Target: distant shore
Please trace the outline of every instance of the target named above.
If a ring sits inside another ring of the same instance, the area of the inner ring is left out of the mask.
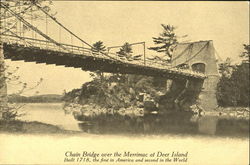
[[[9,95],[8,97],[8,101],[11,103],[57,103],[62,102],[62,95],[52,94],[49,94],[45,95],[40,95],[30,96],[14,95]]]

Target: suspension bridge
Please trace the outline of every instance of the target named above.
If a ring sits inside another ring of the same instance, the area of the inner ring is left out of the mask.
[[[83,40],[59,22],[55,17],[50,14],[42,7],[37,4],[31,4],[26,7],[20,7],[18,6],[12,7],[2,2],[1,5],[2,14],[1,21],[1,41],[3,45],[4,58],[14,60],[23,60],[27,62],[45,63],[48,64],[62,65],[66,67],[73,67],[88,71],[98,71],[113,73],[132,74],[136,74],[174,79],[205,79],[206,76],[202,73],[185,69],[179,69],[168,64],[168,63],[161,61],[156,61],[147,59],[145,53],[145,46],[141,58],[134,60],[129,60],[125,58],[120,58],[116,53],[106,52],[95,52],[92,45]],[[52,22],[54,23],[69,34],[71,39],[75,38],[82,43],[83,46],[79,46],[62,43],[48,35],[48,22]],[[45,24],[45,32],[44,32],[34,25],[32,11],[39,11],[39,16],[44,18]],[[32,31],[32,37],[25,36],[25,31],[29,31]],[[30,19],[26,19],[24,15],[28,12],[31,13]],[[34,38],[34,33],[37,37],[39,34],[40,39]],[[9,22],[11,17],[12,23]],[[13,23],[15,27],[13,29]]]
[[[199,96],[201,106],[206,109],[212,109],[217,106],[216,95],[216,87],[219,77],[217,66],[217,60],[215,56],[216,50],[214,49],[212,41],[202,41],[177,44],[174,49],[171,62],[169,63],[161,59],[147,57],[145,49],[145,42],[134,43],[129,45],[142,45],[143,49],[141,55],[133,55],[129,58],[118,56],[120,55],[109,50],[121,47],[119,46],[109,46],[107,51],[98,51],[90,44],[81,38],[60,22],[53,15],[48,8],[32,1],[19,1],[23,3],[12,2],[13,4],[1,1],[1,26],[0,30],[1,36],[0,60],[1,64],[0,71],[0,77],[4,77],[4,71],[3,58],[14,60],[23,60],[27,62],[31,62],[60,65],[67,67],[81,68],[86,71],[98,71],[111,73],[134,74],[165,78],[174,80],[171,87],[173,96],[172,103],[181,106],[188,104],[192,104],[192,100],[196,100]],[[0,82],[0,102],[6,102],[7,89],[4,82]],[[67,40],[71,43],[62,41],[66,36],[70,36]],[[53,22],[54,26],[49,34],[50,26]],[[76,40],[79,43],[72,42]]]

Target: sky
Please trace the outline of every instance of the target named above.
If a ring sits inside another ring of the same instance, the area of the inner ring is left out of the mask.
[[[212,40],[217,53],[223,60],[229,57],[236,61],[239,61],[239,55],[243,49],[243,44],[249,44],[249,2],[239,2],[234,1],[224,2],[208,2],[204,1],[200,2],[190,1],[186,2],[164,1],[158,1],[156,2],[150,1],[64,1],[53,1],[52,11],[58,12],[55,16],[57,20],[81,38],[91,44],[99,40],[103,41],[106,46],[115,46],[124,44],[126,42],[132,43],[146,41],[146,47],[154,46],[151,38],[158,36],[162,31],[161,24],[170,24],[177,27],[176,33],[180,36],[185,35],[189,36],[182,41],[189,41]],[[35,90],[27,91],[22,95],[33,95],[37,90],[41,94],[62,94],[64,90],[69,91],[75,88],[79,88],[84,83],[91,80],[89,73],[80,69],[62,67],[62,66],[28,63],[20,61],[16,62],[6,60],[6,64],[13,68],[21,67],[16,74],[21,76],[20,80],[27,83],[30,87],[34,86],[39,79],[43,77],[43,82]],[[48,34],[56,40],[59,40],[59,28],[53,22],[49,21]],[[72,41],[66,32],[61,30],[61,37],[59,41],[70,44],[81,45],[74,37]],[[8,84],[8,92],[13,94],[17,90],[18,86]],[[44,23],[37,21],[36,26],[44,30]],[[152,51],[146,50],[148,56],[154,54]],[[137,51],[141,51],[142,47],[138,46],[134,48]]]

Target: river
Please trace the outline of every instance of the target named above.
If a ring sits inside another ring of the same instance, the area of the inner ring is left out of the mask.
[[[66,130],[80,131],[80,129],[78,125],[79,122],[78,121],[74,119],[73,115],[67,114],[64,111],[62,107],[63,107],[63,103],[29,103],[25,105],[24,105],[20,110],[20,112],[25,114],[18,118],[21,120],[28,121],[38,121],[44,123],[55,125],[56,125]]]
[[[65,114],[61,103],[51,104],[28,104],[21,109],[27,114],[19,118],[22,120],[29,121],[36,121],[56,125],[68,130],[81,131],[81,133],[72,135],[56,134],[45,135],[33,134],[27,134],[21,135],[0,133],[0,145],[3,150],[0,151],[0,164],[62,164],[67,151],[78,152],[88,151],[86,152],[111,153],[118,152],[149,153],[155,152],[168,153],[177,152],[188,153],[188,158],[187,163],[180,164],[201,165],[245,165],[249,164],[249,121],[239,118],[235,119],[212,116],[193,116],[189,117],[179,116],[180,117],[172,116],[166,117],[159,115],[152,115],[136,117],[115,115],[103,115],[84,121],[77,121],[72,114]],[[162,163],[158,162],[158,164],[174,164],[172,163]]]
[[[50,103],[46,104],[42,103],[33,103],[31,104],[26,104],[21,110],[21,112],[26,114],[19,118],[20,120],[29,121],[37,121],[58,126],[61,128],[66,130],[79,131],[92,134],[115,134],[122,135],[126,134],[151,135],[181,134],[188,135],[203,135],[229,137],[236,137],[245,138],[249,136],[249,120],[241,118],[234,118],[206,115],[205,116],[183,115],[182,113],[177,115],[148,115],[140,116],[103,114],[92,118],[84,117],[80,120],[76,120],[73,114],[67,113],[63,110],[63,103]]]

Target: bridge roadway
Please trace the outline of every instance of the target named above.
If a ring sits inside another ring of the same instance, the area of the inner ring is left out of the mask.
[[[49,64],[62,65],[68,67],[80,68],[87,71],[95,71],[99,70],[105,72],[113,73],[130,74],[134,74],[150,76],[157,77],[163,77],[169,79],[195,79],[202,80],[206,78],[204,74],[196,72],[189,70],[185,70],[174,68],[172,68],[168,65],[164,65],[164,63],[158,63],[154,61],[145,60],[135,60],[131,61],[125,60],[121,60],[117,55],[113,54],[99,54],[92,51],[88,48],[64,44],[61,44],[61,47],[43,40],[39,40],[30,38],[22,38],[9,35],[1,35],[1,42],[3,42],[4,55],[5,59],[10,59],[14,61],[20,60],[24,60],[26,62],[32,62]]]

